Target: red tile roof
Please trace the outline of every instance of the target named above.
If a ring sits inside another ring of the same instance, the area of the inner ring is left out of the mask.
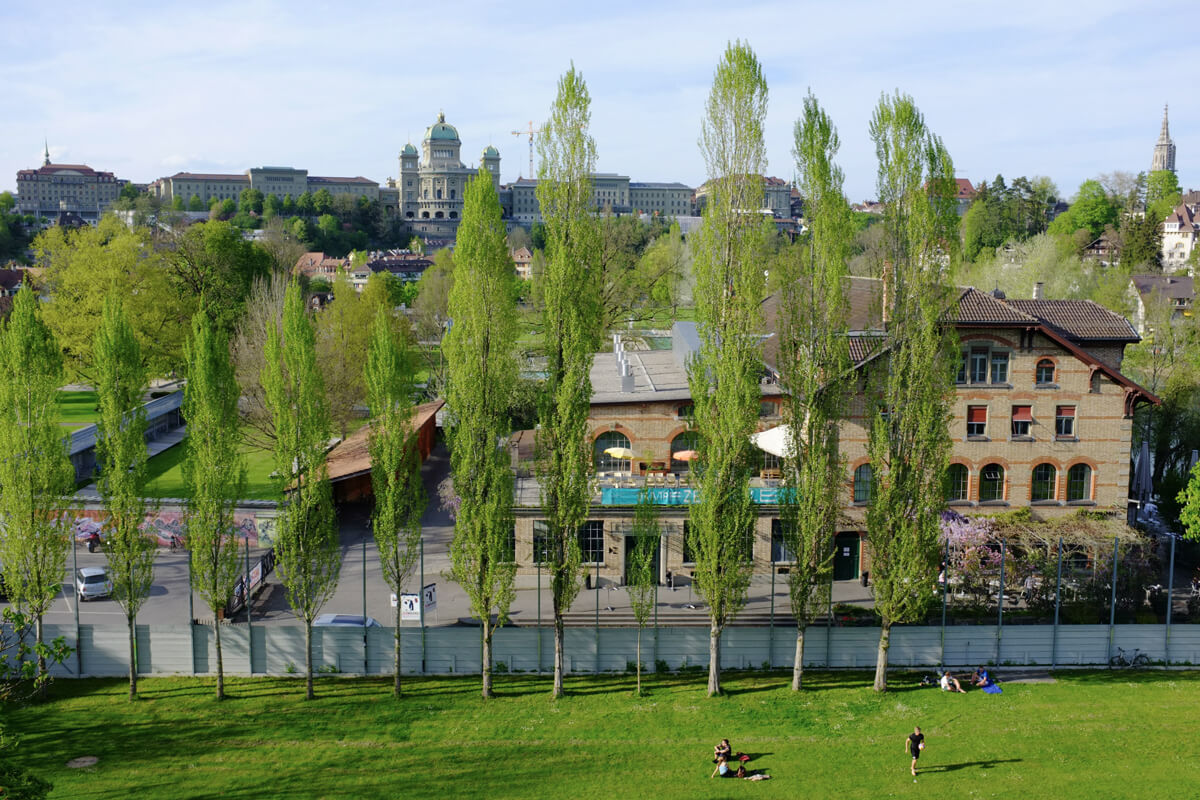
[[[1035,317],[1074,340],[1110,340],[1137,342],[1140,338],[1125,318],[1089,300],[1031,300],[1007,300],[1008,304]]]

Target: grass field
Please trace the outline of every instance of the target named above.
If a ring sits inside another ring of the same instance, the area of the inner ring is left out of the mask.
[[[143,495],[154,498],[186,498],[188,494],[183,479],[181,464],[185,454],[185,445],[179,443],[147,461],[148,481]],[[270,476],[274,469],[273,456],[269,451],[248,447],[244,449],[246,472],[246,481],[242,499],[276,500],[277,496],[276,485]]]
[[[55,783],[55,798],[604,798],[885,798],[1126,798],[1195,796],[1196,712],[1200,698],[1200,673],[1060,673],[1055,683],[1005,684],[1003,695],[953,695],[915,686],[916,676],[896,677],[895,691],[877,696],[864,673],[816,673],[803,693],[790,693],[785,674],[728,674],[726,697],[705,699],[703,674],[651,676],[648,697],[631,697],[632,676],[569,679],[567,699],[549,700],[549,677],[498,675],[499,698],[480,701],[477,677],[406,679],[406,697],[394,702],[386,680],[323,678],[315,702],[305,703],[300,679],[232,680],[230,701],[216,703],[208,679],[152,679],[141,682],[142,700],[130,704],[121,680],[60,681],[46,704],[6,709],[5,728],[20,736],[19,762]],[[754,758],[749,766],[767,770],[774,780],[758,783],[710,778],[712,746],[723,736]],[[917,723],[928,737],[916,785],[910,775],[903,741]],[[99,756],[93,769],[67,769],[69,758]]]
[[[59,390],[59,409],[58,420],[66,427],[74,429],[83,425],[96,422],[98,418],[97,403],[97,394],[93,391],[75,391]]]

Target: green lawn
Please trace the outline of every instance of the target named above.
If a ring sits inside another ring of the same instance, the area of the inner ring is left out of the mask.
[[[793,695],[783,674],[727,674],[727,697],[705,699],[703,674],[649,677],[649,696],[631,697],[631,676],[568,679],[568,698],[551,702],[548,677],[498,675],[499,698],[479,701],[477,677],[406,679],[404,699],[393,701],[387,680],[321,678],[316,702],[303,702],[303,681],[296,679],[232,680],[228,702],[214,702],[209,679],[153,679],[141,681],[141,701],[126,702],[127,685],[119,680],[59,681],[48,704],[6,709],[5,731],[20,736],[19,762],[55,783],[56,798],[538,798],[864,798],[1113,798],[1194,796],[1200,673],[1062,673],[1054,684],[1005,684],[1003,695],[953,695],[915,686],[915,677],[896,678],[896,691],[877,696],[863,672],[810,675],[809,689]],[[775,778],[762,784],[710,778],[712,746],[724,736]],[[928,737],[917,785],[913,784],[903,746],[915,723]],[[96,768],[67,770],[69,758],[99,756]]]
[[[65,423],[64,427],[77,428],[83,425],[96,422],[98,418],[97,403],[97,394],[93,391],[75,391],[59,390],[59,413],[58,418],[60,423]]]
[[[143,495],[154,498],[187,498],[187,491],[184,485],[181,466],[185,453],[185,446],[181,443],[155,456],[148,461],[148,482]],[[248,447],[244,449],[246,472],[246,481],[242,499],[276,500],[277,496],[276,486],[270,476],[274,469],[273,455],[270,451]]]

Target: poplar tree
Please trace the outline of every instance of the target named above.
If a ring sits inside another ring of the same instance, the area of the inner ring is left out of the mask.
[[[398,597],[412,572],[419,553],[421,538],[421,517],[427,503],[420,472],[421,465],[416,432],[413,427],[412,368],[406,343],[396,327],[391,310],[382,306],[377,309],[368,344],[364,381],[371,418],[368,442],[374,500],[372,529],[385,581]],[[394,621],[394,697],[401,694],[401,609],[397,604]]]
[[[61,589],[64,562],[71,541],[69,529],[62,519],[74,487],[74,471],[67,453],[63,429],[57,423],[59,388],[63,375],[62,357],[55,338],[41,317],[36,296],[26,283],[16,295],[10,315],[0,331],[0,518],[3,528],[0,549],[9,601],[34,618],[38,679],[44,688],[46,675],[43,618]]]
[[[634,538],[634,547],[629,556],[627,587],[631,608],[638,626],[637,643],[637,681],[635,694],[642,695],[642,633],[649,620],[657,601],[657,583],[658,577],[655,573],[655,556],[661,544],[661,530],[657,507],[647,490],[642,490],[635,511],[631,534]]]
[[[843,469],[839,446],[839,425],[847,409],[849,357],[845,287],[847,261],[853,237],[850,210],[842,191],[843,171],[833,161],[840,145],[836,128],[811,92],[805,99],[802,117],[794,125],[794,150],[800,191],[805,200],[810,237],[794,280],[785,283],[782,291],[779,371],[786,394],[784,413],[789,435],[781,508],[782,536],[791,565],[788,575],[790,608],[798,624],[791,689],[799,691],[802,685],[806,628],[828,604],[831,585],[834,540],[840,515]]]
[[[313,699],[312,622],[337,588],[341,557],[326,461],[331,422],[321,374],[317,364],[314,327],[306,312],[303,293],[295,280],[287,287],[282,322],[269,325],[264,352],[262,382],[274,429],[275,465],[284,497],[276,523],[275,549],[281,581],[285,588],[289,604],[303,620],[305,631],[306,699]]]
[[[96,446],[100,469],[98,488],[107,514],[105,548],[114,597],[126,616],[129,636],[129,700],[135,699],[137,690],[136,638],[136,615],[150,593],[157,545],[142,529],[146,513],[146,503],[143,498],[147,456],[145,437],[146,424],[143,398],[148,381],[138,340],[114,294],[105,300],[100,325],[95,334],[93,357],[99,409]]]
[[[590,370],[594,354],[599,345],[601,310],[600,296],[599,235],[594,209],[592,181],[596,158],[595,142],[589,134],[590,96],[581,74],[572,66],[559,80],[556,98],[538,140],[540,162],[537,192],[545,233],[546,266],[540,282],[543,300],[542,328],[547,358],[547,375],[539,405],[540,428],[537,437],[537,469],[546,524],[545,555],[552,595],[555,639],[553,697],[563,696],[564,654],[564,616],[581,588],[583,562],[577,535],[590,507],[591,451],[586,430],[591,400]]]
[[[454,488],[462,502],[456,515],[451,551],[453,579],[465,589],[472,611],[481,622],[482,663],[482,697],[492,697],[492,640],[496,629],[506,623],[514,596],[515,556],[513,549],[513,474],[505,442],[511,431],[508,411],[519,374],[515,351],[517,328],[514,286],[515,272],[507,247],[498,197],[491,179],[483,175],[470,181],[465,191],[463,217],[459,227],[455,257],[456,279],[449,298],[449,312],[453,322],[444,343],[449,375],[447,402],[454,426],[450,429],[451,464]]]
[[[202,310],[193,317],[191,338],[186,345],[187,381],[184,392],[183,409],[188,428],[182,472],[188,495],[186,516],[187,544],[191,560],[191,584],[215,617],[227,605],[239,576],[239,547],[234,531],[234,508],[244,483],[245,470],[240,448],[240,429],[238,412],[239,388],[230,354],[227,334]],[[217,668],[216,699],[225,699],[221,631],[223,626],[216,620],[214,627]]]
[[[884,372],[869,391],[869,452],[873,483],[866,516],[868,539],[871,549],[875,607],[881,623],[874,689],[886,692],[888,651],[892,624],[921,620],[934,597],[939,555],[939,515],[945,504],[944,480],[951,444],[948,427],[954,391],[953,331],[941,320],[949,305],[948,273],[957,237],[953,198],[954,174],[950,157],[940,138],[931,133],[910,95],[883,95],[872,117],[869,128],[878,159],[877,189],[883,206],[884,306],[888,328],[888,352],[880,364]]]
[[[720,643],[725,626],[745,604],[750,581],[756,516],[748,484],[758,456],[750,440],[757,422],[761,395],[762,352],[756,334],[761,328],[760,305],[765,293],[765,280],[760,260],[765,231],[757,211],[762,203],[766,154],[763,131],[767,107],[767,87],[760,64],[750,47],[740,42],[729,44],[717,68],[706,106],[700,145],[707,169],[710,192],[695,248],[695,303],[701,346],[699,354],[689,363],[688,379],[695,410],[695,426],[699,436],[698,500],[689,510],[688,543],[696,563],[695,584],[708,606],[710,626],[708,695],[720,694]]]

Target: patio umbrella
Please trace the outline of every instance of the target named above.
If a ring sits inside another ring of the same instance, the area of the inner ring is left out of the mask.
[[[697,460],[699,457],[699,452],[695,450],[683,450],[672,453],[672,460],[685,461],[685,462]]]
[[[618,446],[605,448],[604,453],[616,459],[623,460],[630,460],[635,457],[635,453],[629,448]]]
[[[756,433],[750,437],[751,441],[755,446],[764,451],[780,458],[784,458],[789,455],[791,448],[791,435],[790,426],[785,424]]]

